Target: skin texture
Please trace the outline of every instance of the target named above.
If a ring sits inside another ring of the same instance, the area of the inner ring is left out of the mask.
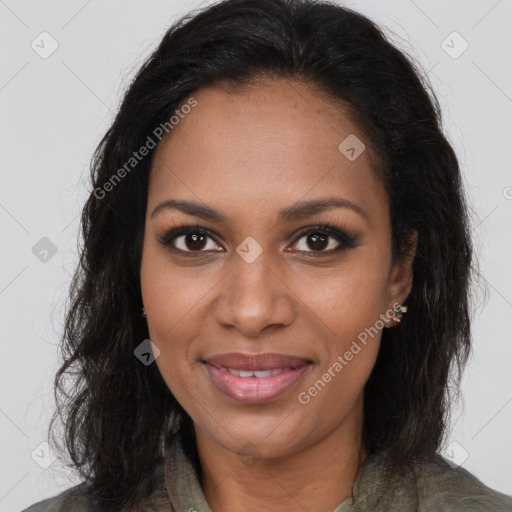
[[[308,390],[348,349],[360,333],[371,326],[397,302],[403,303],[412,288],[411,257],[401,257],[392,264],[388,198],[371,165],[370,141],[351,123],[344,108],[305,83],[271,79],[233,92],[220,88],[202,88],[194,94],[198,104],[158,146],[151,172],[141,272],[141,286],[151,340],[162,350],[156,362],[165,382],[194,422],[203,474],[201,484],[207,500],[214,512],[277,510],[292,512],[301,509],[330,512],[351,493],[354,479],[366,455],[361,443],[363,388],[378,355],[380,331],[305,405],[298,400],[299,393]],[[307,372],[293,388],[264,404],[243,404],[224,395],[214,386],[201,360],[227,352],[251,354],[274,352],[309,358],[312,362]],[[278,212],[299,202],[325,197],[344,197],[364,210],[364,216],[348,208],[335,207],[297,220],[278,220]],[[204,220],[169,207],[150,217],[156,206],[167,199],[193,200],[217,209],[226,216],[226,223]],[[330,236],[323,245],[301,231],[321,222],[356,235],[355,246],[329,253],[341,244]],[[198,225],[212,233],[201,246],[182,235],[166,248],[157,239],[180,223]],[[337,147],[351,133],[366,144],[366,149],[354,162],[346,158]],[[250,264],[235,251],[249,235],[262,247],[262,253]],[[397,328],[395,320],[386,320],[386,328]]]

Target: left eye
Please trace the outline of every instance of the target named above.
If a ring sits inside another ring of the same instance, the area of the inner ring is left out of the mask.
[[[335,249],[341,245],[340,241],[336,240],[336,236],[328,232],[320,231],[310,231],[299,238],[295,245],[298,245],[297,250],[304,252],[329,252]],[[306,240],[304,242],[300,243],[302,240]]]

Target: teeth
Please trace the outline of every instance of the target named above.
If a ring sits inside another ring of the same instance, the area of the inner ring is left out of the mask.
[[[281,369],[264,370],[258,371],[251,371],[239,370],[231,368],[225,369],[226,368],[221,368],[222,371],[227,371],[233,375],[245,378],[251,377],[262,378],[267,378],[280,373],[284,370]]]
[[[253,376],[253,372],[251,371],[246,371],[240,370],[239,372],[239,376],[242,377],[251,377]]]
[[[253,372],[255,376],[255,377],[262,378],[268,377],[272,376],[272,370],[267,370],[265,371],[255,371]]]

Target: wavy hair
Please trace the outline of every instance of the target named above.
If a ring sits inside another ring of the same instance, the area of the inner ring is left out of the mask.
[[[384,453],[388,469],[398,469],[414,458],[434,455],[443,442],[451,400],[450,381],[457,369],[457,385],[470,351],[470,289],[474,260],[469,227],[469,217],[456,154],[443,133],[439,103],[426,76],[408,55],[397,49],[371,19],[333,2],[310,0],[225,0],[187,14],[173,24],[129,85],[113,123],[97,147],[91,162],[92,190],[81,215],[80,261],[72,280],[61,347],[63,362],[54,379],[57,407],[49,428],[60,418],[64,427],[61,436],[51,435],[53,445],[63,444],[72,466],[87,482],[90,493],[104,510],[117,510],[126,505],[135,511],[149,491],[149,476],[163,459],[165,447],[181,429],[192,446],[194,442],[191,419],[169,391],[155,364],[145,366],[134,356],[134,349],[149,336],[145,319],[141,317],[140,267],[152,150],[115,186],[105,186],[154,132],[200,87],[222,84],[237,88],[266,77],[302,81],[333,99],[332,108],[336,115],[337,101],[347,105],[352,119],[366,136],[379,160],[374,167],[389,196],[393,256],[406,252],[413,229],[419,234],[413,266],[413,286],[406,303],[410,309],[398,328],[384,329],[377,361],[364,390],[363,444],[368,453]]]

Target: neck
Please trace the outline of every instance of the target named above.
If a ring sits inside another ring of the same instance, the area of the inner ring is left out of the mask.
[[[351,496],[353,484],[359,470],[366,457],[364,450],[361,446],[361,422],[346,418],[343,422],[315,443],[285,456],[274,458],[242,458],[214,441],[195,425],[198,451],[202,470],[201,487],[212,512],[258,512],[269,509],[269,504],[283,512],[295,512],[299,510],[314,510],[320,512],[332,512],[345,499]],[[362,402],[354,409],[362,409]],[[357,413],[352,418],[362,418]]]

